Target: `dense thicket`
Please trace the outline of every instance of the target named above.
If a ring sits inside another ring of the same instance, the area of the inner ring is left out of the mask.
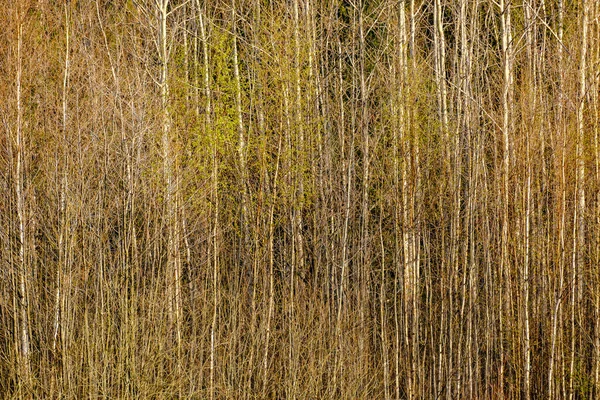
[[[338,399],[411,398],[591,398],[600,396],[600,2],[552,0],[205,1],[160,0],[76,1],[23,0],[5,3],[0,32],[0,239],[0,392],[7,398],[325,398]]]

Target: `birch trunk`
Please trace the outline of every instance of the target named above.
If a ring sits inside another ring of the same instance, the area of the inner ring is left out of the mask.
[[[511,273],[509,259],[509,210],[510,198],[509,187],[511,162],[512,106],[513,62],[511,12],[511,5],[503,0],[500,0],[499,5],[501,16],[502,54],[503,61],[502,120],[503,145],[502,180],[503,187],[502,194],[502,222],[500,268],[502,272],[502,285],[506,298],[502,300],[505,309],[500,312],[500,329],[501,349],[499,379],[501,383],[500,394],[504,396],[505,369],[507,350],[502,343],[507,329],[506,325],[510,319],[508,306],[511,302],[510,295],[510,279]]]
[[[169,317],[175,328],[177,355],[177,371],[182,372],[183,350],[182,325],[181,260],[180,242],[181,238],[178,212],[179,204],[178,183],[175,171],[175,157],[171,148],[172,136],[172,124],[170,108],[169,77],[168,23],[168,18],[172,12],[169,8],[169,0],[160,0],[156,2],[158,23],[158,35],[157,40],[158,44],[160,67],[159,79],[162,140],[163,174],[165,183],[165,194],[166,222],[168,234],[167,239],[167,256],[166,275],[168,310]]]
[[[558,247],[557,251],[559,270],[558,294],[554,295],[553,304],[551,342],[551,346],[548,373],[548,398],[552,400],[556,397],[555,378],[554,374],[557,355],[557,349],[559,338],[559,333],[561,312],[561,308],[564,286],[565,262],[564,258],[565,250],[566,199],[565,176],[565,152],[562,150],[560,165],[561,178],[560,203],[560,213],[558,219]],[[564,17],[564,5],[563,0],[558,0],[558,19],[557,36],[558,42],[556,51],[557,53],[559,74],[556,120],[560,134],[560,138],[563,149],[566,147],[563,115],[564,81],[563,37],[564,33],[563,23]]]
[[[585,112],[587,86],[586,85],[587,63],[588,31],[589,2],[583,0],[581,22],[581,42],[579,68],[579,88],[578,97],[577,120],[576,165],[576,207],[574,219],[574,243],[573,266],[571,282],[571,300],[572,304],[571,317],[571,354],[569,388],[569,399],[575,398],[574,377],[576,358],[576,305],[580,303],[581,292],[579,286],[582,281],[581,275],[585,267],[585,216],[586,198],[585,181],[586,175],[584,153],[585,131],[584,110]]]
[[[17,150],[12,153],[16,155],[14,175],[14,187],[16,198],[18,230],[18,288],[15,301],[18,307],[19,341],[18,346],[19,352],[17,357],[18,361],[19,384],[24,390],[27,395],[31,389],[32,379],[30,345],[29,306],[29,298],[27,284],[30,269],[28,249],[29,241],[26,228],[27,218],[27,200],[25,192],[26,166],[26,152],[23,122],[22,77],[23,71],[22,62],[23,56],[22,52],[23,42],[23,11],[17,6],[15,18],[17,22],[16,77],[16,136],[15,141]]]

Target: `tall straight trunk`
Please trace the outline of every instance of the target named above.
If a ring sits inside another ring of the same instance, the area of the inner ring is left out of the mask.
[[[524,373],[523,392],[526,399],[531,398],[531,373],[532,365],[531,361],[530,300],[531,228],[532,200],[532,171],[531,148],[531,139],[534,135],[533,129],[537,126],[536,116],[537,86],[537,76],[535,55],[535,49],[537,45],[536,30],[536,22],[531,3],[524,6],[524,17],[528,27],[525,32],[527,59],[527,70],[526,75],[528,81],[527,105],[523,113],[523,122],[527,122],[523,130],[525,135],[525,151],[526,155],[525,168],[526,172],[523,205],[524,212],[523,231],[523,268],[521,282],[521,289],[523,293],[522,309],[523,321],[523,365]]]
[[[61,156],[62,166],[56,170],[60,178],[59,219],[60,222],[58,244],[59,261],[57,267],[57,275],[55,301],[53,351],[58,352],[57,345],[60,334],[60,354],[62,370],[62,381],[59,390],[69,391],[71,380],[69,376],[70,360],[68,348],[69,344],[69,323],[68,318],[70,314],[69,306],[71,301],[70,296],[71,282],[70,278],[71,242],[69,233],[72,229],[71,224],[70,208],[67,197],[70,187],[69,179],[70,165],[69,149],[67,147],[69,140],[67,134],[69,74],[70,74],[70,23],[68,6],[66,2],[64,7],[65,17],[65,51],[61,106],[62,110],[61,117],[61,128],[63,148]]]
[[[209,275],[212,288],[212,303],[210,329],[209,383],[209,396],[211,400],[215,398],[216,383],[215,381],[217,356],[216,352],[219,294],[219,253],[220,249],[219,226],[220,222],[219,215],[219,179],[218,140],[213,136],[210,152],[212,160],[210,185],[211,191],[212,214],[209,226],[211,238],[209,248],[209,264],[212,268]],[[205,99],[204,108],[204,134],[215,135],[213,125],[212,95],[210,74],[208,38],[206,27],[205,14],[206,10],[200,6],[199,0],[195,0],[196,5],[203,59],[203,68],[202,73]]]
[[[196,23],[194,26],[194,32],[192,46],[192,64],[191,71],[192,77],[191,77],[193,92],[193,101],[195,117],[200,119],[200,111],[201,103],[200,96],[201,92],[200,81],[201,77],[199,56],[202,50],[201,48],[202,44],[198,42],[202,41],[202,36],[200,26],[200,16],[202,13],[199,0],[193,0],[193,4],[192,11],[193,9],[192,15]]]
[[[274,231],[275,225],[274,221],[275,207],[278,192],[277,187],[279,171],[282,146],[282,138],[280,135],[277,153],[276,165],[273,180],[273,196],[271,200],[271,206],[269,211],[268,234],[268,287],[268,307],[266,323],[266,327],[263,363],[262,394],[267,396],[268,375],[269,367],[270,339],[272,335],[271,331],[272,322],[274,317],[275,297],[275,266]]]
[[[595,260],[591,265],[595,265],[593,273],[595,277],[594,296],[595,321],[594,328],[594,360],[592,365],[594,378],[594,388],[591,394],[596,397],[600,397],[600,264],[600,190],[597,190],[596,195],[595,226],[595,241],[591,244],[594,246]],[[596,74],[594,78],[589,91],[593,97],[590,100],[593,107],[593,121],[594,165],[596,182],[600,182],[600,76]],[[595,23],[590,23],[590,28],[594,32],[589,39],[592,45],[590,64],[597,65],[600,63],[600,5],[596,2],[591,14],[588,18]]]
[[[416,216],[416,208],[419,203],[419,177],[418,144],[412,141],[410,131],[414,128],[410,116],[413,111],[406,99],[414,96],[414,92],[409,82],[409,78],[414,72],[414,57],[413,63],[409,65],[408,57],[409,43],[406,26],[406,3],[402,3],[400,7],[398,39],[399,43],[397,57],[399,87],[397,110],[399,142],[399,153],[398,158],[402,160],[399,170],[400,175],[397,190],[401,191],[401,198],[399,216],[401,222],[402,262],[402,272],[404,312],[404,340],[409,361],[407,394],[409,398],[417,398],[422,395],[418,388],[420,374],[419,367],[421,356],[419,349],[419,328],[420,324],[419,313],[419,287],[420,271],[418,222]],[[414,14],[410,14],[411,27],[414,27]],[[414,12],[414,5],[411,1],[411,12]]]
[[[532,366],[531,361],[530,319],[529,315],[530,293],[530,244],[531,198],[532,172],[531,161],[531,153],[529,139],[526,137],[526,177],[525,200],[524,244],[523,286],[524,298],[523,302],[524,324],[524,369],[525,373],[524,380],[524,395],[526,399],[531,399],[531,370]]]
[[[446,176],[451,176],[451,145],[449,141],[448,122],[446,65],[446,45],[444,25],[444,6],[441,0],[434,0],[433,9],[434,51],[434,60],[435,66],[434,70],[436,87],[437,103],[437,113],[439,124],[440,139],[443,144],[442,157],[442,167]],[[448,282],[447,277],[453,278],[454,274],[442,274],[443,279],[441,300],[441,316],[438,327],[437,360],[437,375],[436,390],[441,396],[443,391],[448,399],[452,396],[453,381],[449,377],[450,359],[453,354],[454,332],[450,327],[453,321],[448,317],[453,313],[452,306],[453,298],[450,294],[453,286],[453,282]],[[446,233],[442,233],[442,270],[447,271],[449,266],[453,269],[455,258],[451,249],[453,238],[453,232],[448,240]],[[445,194],[441,193],[440,202]],[[441,219],[445,219],[444,211]],[[450,247],[447,245],[450,240]]]
[[[295,209],[293,212],[294,244],[297,254],[296,258],[297,262],[295,267],[299,274],[304,274],[304,246],[303,223],[304,193],[304,170],[306,166],[306,157],[304,125],[304,115],[302,101],[302,87],[301,83],[302,71],[301,40],[304,41],[300,31],[300,9],[298,0],[294,0],[293,4],[294,24],[294,42],[295,58],[294,67],[295,89],[295,129],[297,133],[296,161],[298,170],[296,172],[296,191],[294,205]]]
[[[390,400],[389,356],[387,318],[386,307],[387,298],[386,271],[385,245],[383,233],[383,226],[382,214],[379,221],[380,254],[381,262],[379,301],[379,311],[380,327],[379,332],[381,339],[381,360],[383,367],[383,392],[385,400]]]
[[[65,238],[65,209],[68,173],[68,159],[66,156],[67,149],[63,148],[64,171],[57,173],[62,174],[60,195],[58,211],[61,227],[59,230],[58,247],[59,251],[59,264],[56,271],[56,279],[55,302],[53,322],[54,328],[52,346],[53,351],[57,351],[59,333],[61,329],[61,321],[60,321],[63,292],[62,287],[64,283],[63,277],[65,268],[64,264],[65,256],[65,248],[64,244]],[[66,148],[67,138],[67,95],[69,79],[70,32],[69,27],[69,16],[66,2],[65,4],[65,52],[63,76],[62,99],[62,126],[63,142]]]
[[[396,92],[393,98],[393,115],[394,169],[395,173],[394,180],[395,191],[400,198],[394,211],[395,219],[396,277],[394,281],[395,288],[394,293],[399,293],[398,283],[402,283],[402,301],[399,305],[397,296],[394,296],[394,312],[396,345],[395,364],[396,375],[395,384],[395,391],[396,399],[400,398],[400,358],[402,354],[409,359],[409,368],[406,374],[406,394],[409,399],[417,398],[417,366],[420,356],[416,350],[418,346],[418,308],[416,300],[417,295],[418,267],[415,249],[415,222],[413,218],[413,209],[416,199],[410,196],[416,193],[414,183],[409,182],[412,161],[411,152],[411,146],[408,133],[409,128],[407,104],[405,99],[410,96],[410,88],[408,84],[408,67],[407,50],[408,44],[406,28],[406,2],[400,2],[398,13],[398,25],[396,34],[397,48],[393,68],[393,76],[397,77],[397,81],[394,86]],[[404,314],[402,319],[398,313]],[[402,332],[402,342],[399,340]]]
[[[435,76],[437,89],[438,105],[438,114],[440,118],[440,125],[443,137],[446,138],[448,125],[447,98],[446,67],[446,43],[444,30],[443,11],[444,13],[442,0],[434,0],[434,42]],[[413,31],[410,35],[414,35]]]
[[[469,206],[469,240],[469,286],[470,290],[469,303],[468,341],[469,357],[472,361],[469,367],[469,394],[471,398],[482,392],[478,389],[484,385],[480,380],[481,374],[480,355],[482,351],[477,326],[482,319],[480,315],[481,306],[479,300],[480,285],[478,284],[481,274],[480,268],[481,260],[476,248],[477,244],[482,242],[479,237],[482,229],[477,226],[480,207],[477,200],[483,192],[480,187],[484,178],[484,142],[481,134],[474,134],[474,130],[479,128],[479,119],[477,105],[473,100],[474,96],[474,76],[476,72],[474,46],[472,41],[467,50],[465,90],[467,110],[467,118],[470,134],[469,147],[474,149],[474,153],[471,157],[470,162],[471,175],[474,182],[470,185]],[[478,3],[471,3],[471,24],[469,32],[470,37],[475,37],[479,34],[477,25],[473,20],[473,16],[477,15],[478,9]],[[467,38],[463,36],[463,42],[467,43]]]
[[[344,336],[342,332],[344,319],[344,311],[347,306],[346,301],[348,294],[347,284],[349,273],[349,248],[351,224],[351,216],[352,202],[354,197],[352,188],[354,179],[354,157],[355,135],[354,129],[350,128],[350,141],[345,138],[347,133],[344,94],[343,61],[343,53],[340,39],[338,38],[338,92],[340,114],[339,119],[339,133],[342,143],[341,147],[344,162],[343,179],[343,222],[341,244],[340,243],[341,251],[340,269],[337,292],[336,342],[337,341],[333,391],[337,390],[342,384],[340,381],[342,377],[343,367],[343,352]]]
[[[474,366],[477,356],[474,349],[477,345],[473,328],[475,315],[477,286],[475,280],[478,273],[475,246],[476,239],[474,223],[475,219],[476,194],[478,190],[480,146],[478,138],[474,134],[477,113],[474,109],[473,97],[473,44],[469,38],[477,35],[473,15],[477,15],[477,3],[468,8],[469,1],[461,0],[456,24],[459,38],[456,48],[458,77],[455,84],[457,99],[455,103],[456,119],[456,129],[454,143],[453,180],[454,212],[452,221],[456,262],[455,269],[458,278],[463,265],[462,287],[462,295],[460,309],[460,319],[464,326],[461,330],[457,353],[457,363],[462,366],[458,372],[457,387],[457,396],[476,396],[474,374],[478,367]]]
[[[268,227],[264,227],[266,222],[268,226],[268,213],[266,219],[263,212],[255,212],[250,218],[255,225],[249,233],[252,241],[251,246],[252,267],[250,287],[250,326],[249,333],[250,337],[262,337],[261,341],[253,340],[247,357],[249,367],[245,377],[244,392],[246,393],[245,398],[250,398],[255,381],[259,386],[263,376],[260,372],[260,354],[263,350],[264,332],[258,331],[262,311],[264,310],[263,321],[268,318],[268,297],[264,294],[268,293],[268,278],[264,267],[263,254],[268,251],[268,245],[261,238],[268,237]],[[267,168],[266,142],[263,91],[261,85],[259,61],[261,57],[259,50],[261,45],[260,38],[261,29],[256,29],[248,40],[252,48],[249,52],[248,74],[249,88],[249,106],[252,116],[248,122],[248,133],[255,132],[258,169],[256,174],[258,182],[258,188],[256,192],[256,206],[259,210],[268,198],[268,187],[269,174]],[[261,3],[256,3],[251,6],[250,14],[252,26],[261,27],[262,23]],[[252,191],[248,186],[248,192]]]
[[[231,313],[232,330],[240,330],[240,320],[239,309],[240,305],[251,306],[252,296],[251,292],[254,288],[255,277],[253,273],[251,259],[251,245],[250,226],[252,219],[250,215],[248,193],[249,188],[248,183],[247,155],[248,139],[242,111],[242,79],[240,69],[240,62],[238,30],[238,12],[236,0],[232,0],[231,7],[232,54],[234,87],[235,119],[238,139],[237,144],[237,151],[239,170],[240,199],[239,230],[239,250],[236,257],[241,269],[238,275],[243,278],[235,284],[240,295]],[[232,355],[240,345],[240,335],[235,335],[231,346],[233,350]],[[234,371],[235,359],[230,356],[229,371]]]
[[[370,143],[369,110],[368,104],[369,100],[365,63],[367,55],[363,1],[358,1],[358,57],[360,92],[360,128],[363,144],[362,164],[363,168],[362,175],[361,229],[360,238],[360,246],[361,262],[358,268],[359,292],[357,297],[360,323],[361,327],[367,327],[367,317],[369,310],[369,304],[368,289],[370,272],[371,257],[370,234],[370,198],[369,194],[370,180],[371,147]],[[361,361],[360,368],[365,369],[363,362],[367,360],[367,342],[369,334],[363,330],[359,334],[359,356]]]
[[[27,200],[25,190],[26,168],[26,153],[23,120],[22,81],[23,68],[22,64],[23,52],[23,26],[24,12],[17,6],[15,18],[17,25],[16,74],[16,130],[16,136],[15,140],[16,148],[13,152],[16,156],[16,163],[14,173],[14,179],[18,225],[18,288],[15,292],[15,303],[18,307],[19,334],[18,345],[19,352],[17,357],[19,378],[19,386],[23,388],[26,396],[31,389],[32,380],[30,344],[29,307],[29,298],[27,286],[29,271],[29,238],[27,234]]]
[[[571,283],[571,315],[571,353],[569,387],[569,398],[575,398],[574,378],[576,359],[576,324],[576,306],[581,303],[580,298],[581,294],[579,286],[582,281],[581,275],[585,266],[585,232],[586,228],[585,219],[586,194],[585,187],[585,161],[584,157],[585,127],[584,115],[587,89],[586,83],[587,59],[589,1],[584,1],[582,5],[581,28],[581,42],[579,68],[579,86],[577,116],[576,166],[576,201],[574,221],[575,226],[573,243],[574,249]]]
[[[500,267],[501,273],[501,284],[506,298],[502,300],[504,309],[500,313],[500,348],[501,352],[499,378],[502,386],[500,392],[502,397],[504,393],[505,372],[504,367],[507,362],[506,358],[508,349],[504,348],[504,336],[508,330],[508,325],[510,316],[509,305],[511,301],[510,296],[510,279],[511,275],[509,257],[509,211],[510,197],[509,188],[511,161],[512,107],[513,63],[511,12],[511,4],[500,0],[499,9],[501,16],[502,51],[503,65],[502,112],[503,153],[502,170],[502,193],[501,242]]]
[[[424,366],[425,362],[420,348],[421,336],[420,332],[421,323],[420,280],[421,258],[420,243],[423,238],[420,231],[422,220],[417,216],[421,214],[420,210],[422,197],[422,179],[420,159],[421,143],[414,139],[409,142],[410,146],[405,150],[411,155],[409,164],[404,164],[405,168],[410,167],[414,174],[413,181],[412,204],[410,210],[411,217],[408,226],[410,230],[409,251],[408,257],[409,263],[408,274],[411,279],[411,292],[410,306],[412,310],[412,331],[413,339],[411,349],[411,369],[414,399],[426,395],[425,386],[429,383],[422,378],[425,374]],[[417,60],[415,39],[416,31],[415,22],[417,18],[414,0],[410,0],[410,43],[407,47],[410,51],[410,63],[406,60],[403,66],[408,98],[419,92],[407,83],[417,76]],[[406,134],[416,137],[416,118],[417,108],[402,98],[406,108],[404,115],[404,123]],[[406,33],[402,36],[406,38]]]
[[[238,138],[238,144],[237,148],[240,173],[241,199],[241,213],[240,226],[242,238],[242,252],[240,261],[243,269],[243,274],[247,274],[245,258],[248,257],[250,237],[249,236],[249,226],[250,220],[248,212],[248,188],[247,153],[247,140],[242,111],[242,88],[239,64],[237,22],[238,18],[235,0],[232,3],[233,59],[233,67],[235,86],[235,101],[236,123]]]
[[[295,309],[296,301],[296,276],[304,275],[304,246],[303,225],[304,191],[305,150],[304,137],[304,118],[302,102],[302,88],[301,84],[302,72],[300,17],[300,8],[298,0],[294,0],[292,5],[294,53],[293,70],[293,90],[294,96],[292,102],[294,127],[290,130],[290,134],[295,133],[291,138],[291,150],[294,158],[295,168],[293,175],[293,187],[292,202],[290,218],[291,218],[292,248],[290,273],[289,314],[289,368],[291,375],[291,383],[290,394],[292,398],[296,398],[297,382],[298,358],[296,344],[296,328],[294,324],[296,317]]]
[[[178,212],[179,203],[178,184],[175,169],[174,155],[171,148],[172,124],[170,108],[168,73],[168,42],[167,19],[170,14],[169,7],[169,0],[161,0],[156,3],[158,22],[158,43],[160,67],[159,83],[160,95],[162,142],[163,172],[165,184],[165,196],[166,222],[168,234],[167,239],[167,260],[166,271],[167,299],[169,318],[175,326],[177,353],[177,364],[178,372],[181,373],[183,355],[182,350],[183,341],[182,334],[182,312],[181,277],[180,230]]]
[[[586,128],[584,118],[587,90],[587,67],[588,29],[589,1],[583,1],[582,13],[581,32],[582,31],[579,70],[579,93],[578,97],[579,101],[577,112],[577,144],[576,148],[577,180],[577,207],[578,213],[577,222],[577,264],[580,269],[584,266],[585,242],[585,208],[586,204],[585,195],[585,178],[586,174],[585,169],[584,149]]]
[[[565,250],[565,226],[566,222],[565,218],[566,210],[565,153],[564,149],[561,153],[560,170],[560,213],[556,219],[558,220],[558,242],[557,255],[559,268],[558,275],[558,294],[555,294],[552,306],[552,318],[551,345],[548,372],[548,399],[552,400],[556,397],[555,378],[555,369],[559,336],[562,296],[564,285],[565,262],[564,258]],[[563,45],[564,30],[563,26],[564,14],[564,5],[563,0],[558,0],[558,9],[557,36],[558,42],[556,51],[559,75],[557,100],[556,122],[559,132],[558,139],[561,140],[561,148],[566,149],[565,138],[565,132],[563,115],[564,67]]]
[[[394,119],[392,124],[393,134],[394,188],[395,196],[401,196],[401,208],[397,203],[393,210],[394,220],[394,253],[395,273],[393,293],[400,293],[400,278],[405,272],[402,261],[402,247],[400,238],[403,230],[402,223],[402,214],[404,207],[406,194],[402,188],[405,174],[404,169],[405,162],[400,163],[400,158],[404,151],[402,143],[404,125],[403,120],[403,110],[401,101],[404,97],[404,89],[405,79],[396,80],[395,90],[399,93],[393,98],[392,111]],[[401,379],[400,362],[403,347],[409,340],[407,329],[403,329],[402,317],[401,317],[403,306],[405,307],[407,290],[406,285],[402,290],[404,294],[403,301],[399,302],[399,296],[393,295],[394,309],[394,334],[395,344],[394,348],[395,376],[394,384],[396,400],[400,399],[401,393],[400,377]],[[407,61],[406,52],[407,41],[406,34],[406,1],[398,2],[398,22],[395,37],[397,50],[394,54],[397,58],[392,66],[391,76],[406,78],[405,70]],[[406,397],[412,399],[414,394],[413,385],[413,373],[408,373],[406,387]]]
[[[219,302],[219,253],[220,249],[219,210],[220,204],[218,187],[219,165],[217,158],[216,144],[214,144],[212,155],[213,159],[212,174],[213,210],[211,236],[212,234],[212,258],[210,261],[212,265],[212,274],[211,278],[212,290],[212,311],[210,329],[210,370],[209,383],[210,399],[214,400],[216,387],[217,349],[217,335],[219,311],[218,312]]]

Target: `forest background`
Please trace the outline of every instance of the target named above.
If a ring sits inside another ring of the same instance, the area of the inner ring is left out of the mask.
[[[600,395],[600,2],[569,0],[342,0],[336,1],[24,0],[4,2],[0,33],[0,391],[4,398],[264,398],[397,399],[594,398]]]

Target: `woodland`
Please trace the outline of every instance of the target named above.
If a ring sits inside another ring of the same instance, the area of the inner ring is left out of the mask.
[[[19,0],[4,2],[0,24],[0,306],[0,397],[8,399],[551,399],[600,398],[600,1],[582,0]]]

